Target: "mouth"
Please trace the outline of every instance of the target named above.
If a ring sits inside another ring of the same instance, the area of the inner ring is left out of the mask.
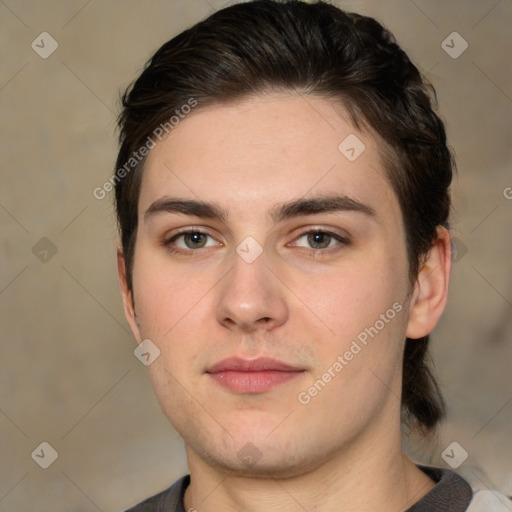
[[[219,385],[235,393],[263,393],[269,391],[277,386],[282,385],[296,378],[305,372],[304,369],[292,366],[280,361],[268,358],[259,358],[251,360],[233,357],[221,360],[206,371],[210,378]]]

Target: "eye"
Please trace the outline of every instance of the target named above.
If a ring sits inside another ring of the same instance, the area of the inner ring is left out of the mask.
[[[340,248],[339,246],[345,246],[351,244],[348,239],[336,233],[327,230],[316,229],[303,232],[296,240],[294,245],[310,249],[310,255],[314,256],[331,252]],[[198,249],[219,245],[210,234],[196,229],[191,229],[175,234],[162,243],[172,253],[185,254],[189,254]],[[305,239],[305,245],[300,243],[301,239]],[[208,244],[208,239],[212,240]]]
[[[342,245],[349,245],[349,240],[339,235],[339,234],[324,230],[316,229],[314,230],[310,230],[301,234],[296,240],[299,241],[304,238],[307,245],[296,244],[299,246],[317,250],[313,251],[313,253],[317,253],[323,250],[330,249]]]
[[[200,249],[214,245],[216,245],[215,243],[207,244],[207,238],[213,238],[207,233],[197,230],[189,230],[187,231],[183,231],[173,236],[165,241],[164,245],[168,247],[171,252],[180,252],[184,253],[196,249]]]

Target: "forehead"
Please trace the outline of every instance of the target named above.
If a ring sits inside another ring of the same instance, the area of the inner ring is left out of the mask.
[[[397,216],[398,203],[386,177],[380,154],[380,143],[373,134],[356,130],[343,107],[326,98],[293,94],[273,94],[263,97],[251,97],[235,103],[213,105],[193,111],[178,124],[164,140],[151,150],[145,165],[139,203],[139,217],[155,201],[167,195],[198,199],[220,203],[228,210],[236,210],[237,218],[246,218],[272,208],[277,203],[311,195],[339,193],[373,205],[379,214]]]

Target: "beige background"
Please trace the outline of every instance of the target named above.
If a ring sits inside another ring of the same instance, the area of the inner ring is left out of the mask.
[[[55,1],[1,0],[1,187],[0,196],[1,254],[0,285],[1,350],[0,367],[0,511],[117,511],[165,487],[187,471],[182,442],[161,413],[142,364],[132,355],[135,345],[123,317],[115,270],[116,233],[110,197],[97,201],[91,193],[112,174],[116,154],[115,119],[119,109],[119,91],[137,76],[149,55],[172,36],[224,4],[213,0],[169,0]],[[512,281],[511,264],[512,201],[505,198],[507,187],[512,187],[511,160],[512,79],[510,67],[512,4],[511,0],[435,1],[386,0],[381,2],[355,1],[337,2],[348,9],[377,17],[394,32],[399,42],[434,83],[460,171],[453,187],[454,206],[453,227],[460,258],[453,267],[450,299],[445,316],[434,334],[433,354],[449,407],[449,422],[436,446],[409,449],[423,460],[446,466],[440,452],[455,440],[470,454],[459,470],[463,472],[476,465],[485,469],[480,485],[491,485],[512,494],[512,364]],[[42,59],[30,46],[42,31],[49,32],[60,46],[48,59]],[[440,43],[455,30],[470,44],[458,59],[450,58]],[[58,459],[47,469],[40,468],[30,455],[45,440],[58,452]],[[41,261],[49,242],[37,242],[46,236],[58,250]]]

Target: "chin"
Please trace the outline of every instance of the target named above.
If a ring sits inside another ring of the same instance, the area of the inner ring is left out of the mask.
[[[306,456],[303,452],[300,456],[300,459],[296,456],[274,450],[266,449],[260,450],[256,449],[248,443],[242,447],[242,449],[229,454],[216,452],[207,454],[205,458],[208,464],[230,474],[230,476],[235,476],[253,478],[273,478],[284,479],[299,476],[313,470],[317,465],[314,460],[306,460]],[[252,460],[247,454],[252,452],[253,456]]]
[[[275,421],[271,429],[265,429],[264,433],[256,429],[232,431],[228,429],[231,435],[223,431],[217,434],[222,437],[210,436],[206,438],[185,440],[186,444],[192,448],[199,457],[209,465],[229,474],[245,477],[260,478],[292,478],[306,473],[321,465],[323,459],[321,447],[308,446],[302,441],[295,439],[293,433],[283,429],[280,433],[276,431],[272,432],[276,425]]]

